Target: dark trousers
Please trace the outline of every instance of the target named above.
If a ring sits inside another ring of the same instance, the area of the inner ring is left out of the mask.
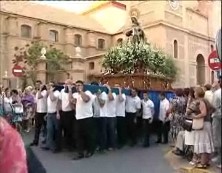
[[[150,138],[151,126],[150,119],[145,119],[143,120],[144,124],[143,130],[144,138],[144,146],[149,146],[150,144]]]
[[[59,122],[60,123],[56,116],[56,113],[47,113],[47,132],[46,147],[52,149],[50,150],[54,150],[58,149],[58,151],[61,147],[60,134],[60,126]]]
[[[46,113],[37,113],[36,111],[35,120],[35,131],[34,140],[33,142],[38,144],[39,142],[39,137],[41,132],[41,128],[45,126],[46,126],[46,122],[45,122],[44,118],[46,115]]]
[[[127,132],[128,140],[130,141],[131,145],[135,145],[137,143],[136,136],[137,132],[136,131],[136,123],[135,121],[136,117],[136,113],[126,113],[126,118]]]
[[[124,117],[117,117],[117,138],[118,144],[120,147],[125,145],[126,143],[126,118]]]
[[[76,120],[76,136],[77,150],[79,155],[83,155],[85,150],[90,153],[93,153],[95,148],[95,143],[93,123],[93,118],[86,118],[84,119]]]
[[[75,146],[74,142],[75,137],[74,133],[75,133],[74,127],[75,123],[75,112],[73,111],[66,111],[68,112],[61,111],[60,116],[60,131],[61,129],[60,135],[62,135],[62,131],[63,132],[65,140],[65,143],[66,147],[71,149],[72,148]]]
[[[99,129],[100,123],[100,118],[98,117],[93,117],[93,121],[94,125],[93,124],[94,130],[95,144],[96,149],[98,146],[99,148],[100,142],[100,127]]]
[[[143,139],[144,134],[143,133],[143,122],[144,122],[141,116],[137,116],[136,119],[136,136],[138,141],[142,141]]]
[[[109,148],[115,148],[116,146],[116,117],[107,117],[107,138],[108,136],[107,140],[108,138],[107,143],[108,141],[107,146]]]
[[[168,143],[168,135],[170,128],[170,121],[168,121],[164,123],[161,121],[159,121],[158,124],[158,130],[157,132],[158,142],[162,142],[162,136],[163,138],[163,143]]]
[[[99,149],[101,150],[105,150],[107,146],[107,118],[105,117],[99,117],[97,121],[98,121],[98,131],[99,145]]]

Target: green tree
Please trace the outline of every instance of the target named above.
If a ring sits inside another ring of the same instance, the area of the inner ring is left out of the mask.
[[[47,51],[45,57],[46,55],[46,65],[47,79],[52,80],[56,80],[55,76],[57,75],[59,70],[60,71],[67,73],[64,67],[69,61],[71,59],[60,50],[52,47],[48,47],[42,43],[37,41],[38,42],[32,42],[31,45],[27,44],[26,46],[21,48],[17,47],[14,48],[16,52],[12,61],[15,64],[23,64],[24,66],[24,75],[23,80],[28,80],[26,79],[30,78],[33,83],[35,83],[37,75],[36,73],[37,69],[37,66],[40,60],[42,47],[45,47]],[[27,81],[22,82],[27,83]]]

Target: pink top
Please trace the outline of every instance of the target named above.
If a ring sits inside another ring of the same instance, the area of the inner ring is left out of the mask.
[[[4,119],[0,117],[0,173],[28,173],[27,164],[25,147],[21,137],[19,133],[8,124]]]

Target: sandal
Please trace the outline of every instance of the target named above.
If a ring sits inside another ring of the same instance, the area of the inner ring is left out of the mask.
[[[208,165],[206,164],[199,164],[201,163],[198,164],[194,167],[201,169],[207,169]]]

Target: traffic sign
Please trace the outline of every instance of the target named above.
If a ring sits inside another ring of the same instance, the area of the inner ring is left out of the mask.
[[[211,53],[208,58],[208,63],[209,67],[213,70],[220,70],[222,67],[222,63],[219,58],[216,50],[215,50],[212,52]]]
[[[16,77],[22,77],[24,73],[23,68],[21,66],[17,65],[15,65],[12,69],[12,74]]]

